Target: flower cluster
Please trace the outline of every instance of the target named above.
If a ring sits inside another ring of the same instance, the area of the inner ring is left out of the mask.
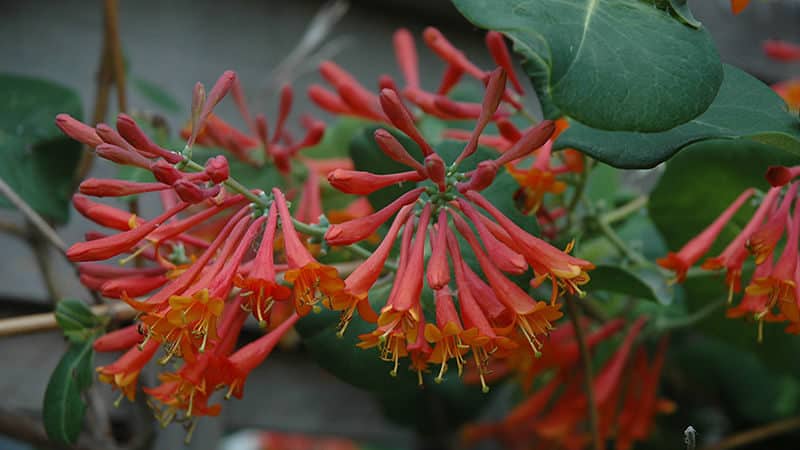
[[[800,235],[800,209],[797,204],[797,182],[785,187],[800,171],[800,167],[789,168],[777,166],[768,169],[767,178],[773,186],[760,200],[760,204],[746,225],[720,255],[705,260],[701,265],[704,270],[726,270],[725,282],[729,289],[728,302],[732,303],[734,293],[742,291],[742,279],[745,263],[751,255],[756,267],[739,304],[727,311],[728,317],[751,317],[758,321],[758,339],[763,339],[763,322],[789,322],[786,332],[800,333],[800,313],[798,309],[800,278],[798,267],[798,239]],[[677,282],[684,281],[688,270],[706,254],[726,225],[740,208],[754,195],[755,190],[751,188],[744,191],[713,223],[676,253],[671,252],[656,262],[663,267],[675,271]],[[775,250],[785,234],[786,238],[782,251]],[[795,202],[794,213],[790,209]]]
[[[429,26],[423,33],[425,44],[448,65],[436,92],[427,91],[421,86],[417,52],[413,36],[407,29],[400,29],[395,32],[393,41],[397,62],[404,79],[404,85],[401,89],[389,75],[380,76],[379,88],[392,90],[427,114],[442,119],[454,120],[467,119],[479,119],[482,109],[479,103],[453,101],[447,96],[465,74],[485,84],[489,78],[492,71],[485,71],[473,63],[446,39],[440,31]],[[344,69],[329,60],[320,64],[320,74],[334,88],[333,92],[320,85],[312,85],[308,92],[310,98],[321,108],[335,114],[348,115],[390,124],[391,120],[382,109],[377,95],[366,88]],[[497,65],[505,70],[514,89],[504,89],[501,100],[515,110],[523,108],[518,97],[523,93],[521,84],[514,74],[510,55],[501,34],[497,32],[488,32],[486,39],[487,47]],[[501,109],[493,111],[496,118],[508,117],[510,112]]]
[[[350,244],[363,240],[394,216],[390,230],[376,251],[346,279],[343,295],[334,301],[334,308],[343,311],[340,329],[344,330],[357,309],[365,320],[378,322],[375,331],[360,336],[362,348],[378,347],[382,358],[393,363],[392,374],[396,374],[401,357],[409,356],[422,383],[422,373],[430,362],[441,366],[435,381],[441,381],[451,361],[457,365],[460,373],[470,350],[485,390],[484,373],[490,354],[501,356],[522,344],[538,355],[542,346],[541,338],[552,328],[551,323],[562,316],[557,299],[561,293],[580,293],[580,286],[589,280],[586,271],[594,268],[590,262],[573,257],[525,231],[479,193],[490,186],[503,166],[528,155],[547,142],[554,130],[553,122],[546,121],[527,130],[518,141],[495,159],[480,161],[474,170],[460,171],[459,166],[476,152],[481,133],[496,112],[505,92],[505,72],[499,68],[490,75],[478,120],[470,138],[459,155],[448,164],[422,136],[397,92],[388,88],[381,91],[379,101],[382,112],[394,126],[412,139],[422,151],[422,161],[416,160],[390,132],[380,128],[373,134],[378,146],[391,159],[407,166],[410,171],[379,175],[368,172],[338,169],[330,173],[328,179],[333,186],[346,193],[367,194],[395,184],[412,181],[420,184],[372,215],[331,226],[325,234],[326,241],[333,246]],[[392,290],[378,315],[369,308],[368,291],[380,275],[402,227],[400,256]],[[552,286],[550,301],[537,301],[505,275],[527,273],[529,266],[533,272],[531,284],[537,286],[549,279]],[[428,322],[424,314],[421,296],[425,280],[433,292],[435,317]],[[470,252],[478,264],[469,265],[464,252]],[[430,258],[425,257],[426,241],[430,249]]]
[[[209,405],[210,396],[218,389],[227,389],[227,396],[241,397],[246,378],[266,357],[297,320],[319,302],[327,303],[345,286],[336,269],[319,263],[308,249],[305,239],[296,231],[284,193],[274,187],[270,193],[246,190],[230,176],[226,157],[216,156],[202,166],[186,157],[195,141],[223,136],[211,109],[230,91],[237,92],[236,75],[226,71],[206,98],[202,84],[196,88],[191,129],[184,154],[169,151],[153,143],[129,116],[119,115],[116,131],[103,123],[93,128],[61,114],[56,124],[67,134],[89,146],[102,158],[148,170],[158,181],[153,183],[88,179],[79,186],[82,194],[98,197],[115,197],[159,191],[166,212],[149,220],[77,194],[72,201],[79,212],[97,224],[117,231],[112,235],[89,231],[86,241],[71,246],[66,255],[78,265],[82,283],[108,297],[120,299],[139,312],[138,323],[98,338],[94,347],[99,351],[125,351],[122,357],[110,365],[97,368],[101,380],[108,383],[131,400],[135,396],[139,374],[153,358],[161,365],[181,360],[159,375],[160,385],[145,389],[160,421],[165,424],[175,420],[194,426],[194,417],[219,414],[220,405]],[[269,333],[238,349],[234,347],[247,316],[252,315]],[[152,264],[140,267],[116,267],[97,262],[125,254],[122,265],[135,258]],[[264,147],[278,145],[262,140]]]
[[[580,364],[574,329],[566,325],[553,332],[550,343],[540,359],[534,361],[531,371],[541,378],[529,396],[500,421],[478,423],[467,426],[461,433],[467,446],[488,438],[499,440],[507,449],[546,448],[560,448],[579,449],[589,447],[592,441],[585,422],[588,416],[589,402],[585,393],[583,373],[575,370]],[[641,318],[631,326],[621,344],[601,368],[593,380],[594,399],[599,418],[598,429],[600,443],[613,438],[616,450],[629,450],[634,442],[646,439],[650,434],[656,414],[670,412],[675,408],[672,403],[658,396],[658,383],[665,356],[666,340],[662,341],[653,359],[648,358],[645,346],[635,347],[635,341],[645,322]],[[609,322],[587,336],[587,345],[594,348],[623,328],[622,320]],[[530,381],[523,386],[532,386]]]

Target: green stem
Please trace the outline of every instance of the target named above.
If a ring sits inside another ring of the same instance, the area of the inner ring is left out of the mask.
[[[660,332],[692,326],[704,320],[727,302],[725,298],[720,298],[706,305],[693,313],[680,318],[670,319],[661,319],[656,322],[656,326]]]
[[[230,177],[223,184],[235,192],[239,193],[255,204],[266,210],[271,206],[271,202],[264,198],[254,193],[234,178]],[[292,217],[292,222],[296,230],[303,234],[317,238],[323,239],[328,227],[321,227],[304,223]],[[368,250],[357,244],[352,244],[347,247],[352,251],[360,256],[366,258],[373,254]],[[184,156],[184,163],[187,168],[198,171],[204,170],[204,167],[188,158]],[[396,271],[398,266],[388,261],[385,265],[388,270]]]
[[[612,245],[626,258],[638,265],[646,266],[651,264],[651,262],[638,252],[629,247],[609,224],[600,218],[596,218],[595,221],[600,230]]]
[[[608,224],[612,224],[626,218],[630,215],[647,206],[649,199],[647,195],[642,195],[625,204],[620,207],[606,213],[601,216],[599,219]]]

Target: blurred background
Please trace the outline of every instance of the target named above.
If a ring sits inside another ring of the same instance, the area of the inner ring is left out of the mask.
[[[275,71],[298,43],[323,2],[307,0],[281,1],[238,0],[223,2],[200,0],[189,1],[119,0],[119,31],[127,66],[129,110],[163,116],[173,133],[187,121],[192,87],[198,80],[210,86],[225,69],[237,70],[253,109],[274,116],[277,105],[274,94],[281,81],[292,81],[296,91],[294,110],[325,117],[304,95],[307,85],[321,80],[314,67],[294,67],[286,71]],[[232,431],[249,428],[345,437],[379,448],[407,449],[421,447],[415,433],[384,418],[378,404],[368,395],[340,381],[315,366],[301,351],[279,352],[251,376],[245,399],[228,402],[218,420],[201,420],[189,449],[260,448],[245,434],[223,441]],[[0,71],[50,79],[74,89],[81,95],[85,117],[91,117],[103,37],[103,4],[98,0],[24,1],[0,1]],[[435,25],[473,60],[487,67],[490,61],[483,47],[483,33],[471,27],[446,0],[353,0],[329,31],[322,46],[324,55],[346,68],[367,86],[375,86],[380,74],[398,75],[391,43],[392,32],[403,25],[418,35],[425,26]],[[46,447],[21,441],[37,439],[44,388],[66,345],[59,330],[0,338],[0,449],[30,449]],[[761,53],[761,41],[772,37],[800,43],[800,0],[755,1],[739,17],[730,15],[728,0],[699,0],[690,2],[696,17],[707,27],[715,39],[723,61],[734,64],[769,83],[800,74],[800,66],[771,62]],[[36,258],[47,258],[59,296],[81,298],[86,295],[70,266],[48,249],[37,255],[26,242],[0,232],[0,317],[51,311],[51,299]],[[110,388],[100,389],[122,435],[138,431],[125,421],[132,415],[149,427],[148,409],[139,405],[113,409]],[[153,449],[181,448],[185,432],[178,426],[156,431]],[[74,214],[69,223],[58,231],[67,244],[80,240],[89,224]],[[427,73],[433,85],[443,66],[424,48],[420,53],[423,82]],[[114,172],[105,161],[96,161],[91,175],[111,176]],[[0,209],[0,220],[24,225],[23,219],[13,212]],[[236,117],[231,102],[223,102],[218,111],[222,117]],[[118,111],[112,94],[109,112]],[[310,448],[296,442],[284,448]],[[143,204],[143,215],[148,215],[149,205]]]

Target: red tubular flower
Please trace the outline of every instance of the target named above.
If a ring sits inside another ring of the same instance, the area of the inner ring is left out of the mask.
[[[125,114],[119,114],[116,123],[117,130],[122,138],[133,147],[145,156],[153,158],[160,157],[173,164],[182,161],[183,157],[178,153],[167,150],[159,146],[149,139],[141,128],[136,123],[133,118]]]
[[[762,43],[764,53],[771,59],[783,62],[789,62],[800,61],[800,45],[794,44],[789,42],[778,40],[767,40]]]
[[[136,276],[119,278],[110,280],[103,283],[100,289],[102,295],[110,298],[137,297],[153,291],[161,287],[170,280],[162,274],[157,276]]]
[[[713,270],[726,269],[726,283],[729,288],[728,302],[731,304],[733,293],[741,291],[741,274],[743,265],[749,253],[746,244],[755,231],[761,226],[766,216],[771,210],[780,193],[781,189],[776,187],[771,189],[764,198],[761,204],[746,226],[719,256],[707,259],[702,265],[702,269]]]
[[[439,57],[452,65],[469,74],[479,80],[483,80],[486,74],[483,70],[480,69],[467,59],[462,52],[456,49],[442,34],[438,29],[432,27],[428,27],[423,31],[423,36],[426,43]]]
[[[439,212],[435,234],[430,238],[431,254],[426,273],[428,284],[435,292],[446,287],[450,281],[450,271],[447,259],[447,235],[449,231],[448,221],[446,212],[443,208]]]
[[[158,348],[158,343],[151,341],[144,344],[141,349],[138,346],[130,348],[123,356],[110,365],[98,367],[96,370],[98,372],[100,381],[110,384],[115,389],[119,389],[125,397],[132,401],[135,399],[137,380],[140,373],[144,366],[151,360]]]
[[[380,93],[379,98],[381,107],[391,123],[400,130],[410,137],[420,148],[425,157],[435,152],[432,148],[422,136],[414,123],[413,117],[400,99],[396,92],[388,89],[383,89]]]
[[[781,166],[771,166],[767,169],[766,178],[773,187],[780,187],[786,185],[793,179],[800,175],[800,166],[789,167]]]
[[[553,282],[553,296],[550,303],[554,303],[557,292],[556,286],[560,286],[568,292],[580,292],[579,286],[588,282],[589,278],[586,271],[595,268],[592,263],[572,256],[531,235],[518,226],[478,193],[472,191],[465,193],[465,196],[484,209],[493,217],[505,232],[504,234],[496,233],[496,229],[490,229],[496,237],[512,249],[523,255],[539,277],[550,277]],[[459,198],[458,203],[463,207],[464,201]]]
[[[141,342],[143,338],[136,323],[108,333],[100,337],[94,341],[93,346],[94,350],[98,352],[113,352],[127,350]]]
[[[150,166],[149,160],[137,153],[130,151],[118,146],[104,143],[95,147],[95,153],[100,157],[121,165],[126,165],[133,166],[149,170]]]
[[[267,221],[257,253],[253,261],[253,269],[245,276],[239,275],[235,280],[235,284],[242,289],[242,294],[246,299],[246,308],[250,310],[258,321],[261,328],[266,327],[268,316],[274,301],[285,301],[291,296],[291,290],[277,283],[274,264],[274,244],[277,222],[277,210],[274,202],[269,209]]]
[[[161,223],[174,216],[188,207],[188,203],[182,203],[160,215],[151,221],[145,222],[135,228],[125,232],[87,242],[81,242],[74,244],[68,249],[67,254],[68,258],[73,261],[96,261],[110,258],[126,251],[130,249],[158,227]]]
[[[800,209],[795,201],[795,210],[790,224],[788,236],[784,250],[767,277],[754,278],[746,289],[747,294],[756,296],[767,295],[768,299],[767,310],[777,306],[785,318],[791,322],[800,322],[800,310],[798,310],[798,302],[795,289],[797,285],[796,277],[798,268],[798,243],[800,239]],[[787,196],[789,196],[789,202],[795,198],[794,192],[791,188]]]
[[[247,377],[251,371],[262,363],[268,356],[283,336],[295,325],[299,318],[298,314],[292,314],[290,317],[273,330],[260,338],[244,346],[228,357],[232,369],[230,373],[226,375],[226,379],[225,383],[229,386],[226,396],[228,398],[233,395],[240,399],[243,394],[244,385]]]
[[[165,190],[170,188],[170,186],[162,183],[146,183],[112,179],[106,179],[88,178],[80,183],[79,192],[85,195],[97,197],[116,197],[140,194],[148,192],[153,192]]]
[[[321,301],[328,306],[332,300],[344,289],[344,282],[340,279],[336,268],[321,264],[314,259],[301,241],[294,227],[283,193],[274,187],[272,192],[280,217],[289,269],[284,273],[284,279],[293,284],[293,291],[297,313],[301,315],[307,314],[313,306]]]
[[[798,185],[795,183],[788,189],[780,206],[769,218],[765,223],[754,232],[746,243],[748,249],[755,259],[756,264],[761,264],[765,259],[771,255],[775,247],[782,236],[789,216],[789,208],[796,195]]]
[[[479,137],[497,110],[505,90],[506,75],[502,68],[496,68],[489,76],[485,95],[482,102],[480,115],[477,120],[472,137],[455,161],[456,165],[473,154],[477,149]]]
[[[409,30],[400,27],[393,35],[393,41],[397,63],[401,70],[407,86],[412,88],[419,87],[419,80],[418,59],[413,37]]]
[[[733,13],[734,14],[738,14],[742,12],[747,6],[749,4],[750,0],[730,0],[731,9]]]
[[[327,179],[332,186],[344,193],[360,195],[367,195],[373,192],[391,185],[406,182],[410,182],[415,183],[423,180],[423,176],[415,171],[402,172],[394,174],[379,175],[361,171],[337,169],[328,174]]]
[[[523,94],[523,89],[513,69],[513,65],[510,54],[504,40],[502,34],[496,31],[489,31],[485,38],[487,47],[489,50],[496,64],[504,69],[516,92],[521,95]]]
[[[656,260],[657,264],[667,269],[675,271],[675,279],[678,283],[683,281],[689,268],[693,265],[709,250],[720,233],[742,205],[753,195],[754,189],[750,188],[741,193],[737,198],[716,220],[697,236],[691,240],[677,253],[669,252],[667,256]]]
[[[337,329],[338,335],[343,335],[357,308],[362,319],[375,323],[377,316],[368,303],[368,291],[374,285],[381,273],[401,227],[407,224],[412,208],[410,204],[400,209],[384,239],[375,251],[344,280],[344,288],[341,294],[336,296],[332,300],[332,309],[342,311],[342,316]]]
[[[539,354],[542,344],[536,336],[547,335],[553,322],[563,315],[558,308],[543,302],[536,302],[515,284],[506,278],[489,259],[481,248],[472,232],[467,224],[460,216],[453,214],[454,223],[459,231],[465,238],[479,262],[481,268],[497,298],[515,315],[515,322],[519,331],[531,347],[534,353]]]
[[[374,132],[374,137],[376,142],[382,151],[392,160],[400,163],[412,168],[422,175],[426,175],[427,173],[425,168],[409,154],[399,141],[387,131],[383,129],[379,129]]]
[[[65,134],[71,138],[88,146],[94,148],[104,143],[103,140],[98,136],[94,128],[87,125],[75,119],[68,114],[57,114],[55,122],[59,129]]]
[[[329,227],[325,234],[325,240],[331,245],[349,245],[365,239],[372,234],[384,223],[401,208],[416,201],[426,188],[420,187],[407,192],[391,203],[382,209],[370,215],[339,224],[334,224]]]

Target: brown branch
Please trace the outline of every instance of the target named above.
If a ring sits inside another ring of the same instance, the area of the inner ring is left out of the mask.
[[[589,423],[593,444],[594,450],[604,450],[604,444],[600,438],[599,429],[599,420],[593,385],[593,374],[591,362],[591,356],[580,323],[580,314],[579,309],[576,304],[576,299],[571,295],[567,295],[565,298],[570,320],[574,329],[576,339],[578,344],[579,352],[581,356],[584,373]]]
[[[800,429],[800,416],[778,421],[742,432],[734,434],[713,445],[707,447],[703,450],[726,450],[750,444],[793,431]]]
[[[105,28],[105,39],[108,45],[109,53],[113,76],[113,80],[116,88],[118,103],[118,109],[121,113],[127,111],[126,84],[126,79],[123,56],[119,31],[118,0],[104,0],[104,6]]]
[[[95,101],[92,117],[92,124],[96,124],[104,121],[108,113],[111,87],[116,84],[117,98],[119,111],[123,112],[127,110],[126,85],[124,66],[118,23],[119,16],[117,0],[104,0],[104,24],[103,43],[97,73]],[[85,148],[77,169],[75,178],[77,183],[85,178],[93,165],[94,153],[91,149]]]
[[[0,320],[0,337],[52,330],[58,327],[54,313],[42,313],[1,319]],[[136,316],[136,311],[125,303],[116,303],[109,305],[98,305],[90,307],[94,315],[109,315],[115,320],[129,320]]]

